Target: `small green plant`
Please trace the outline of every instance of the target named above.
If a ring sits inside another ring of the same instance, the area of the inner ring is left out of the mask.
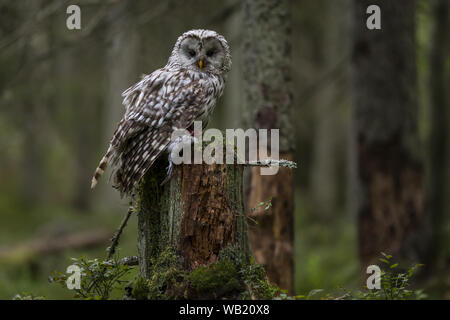
[[[395,300],[418,299],[422,299],[426,298],[426,294],[423,293],[423,290],[416,290],[414,291],[410,289],[411,285],[411,281],[418,269],[424,264],[415,264],[407,269],[406,271],[401,271],[398,263],[392,263],[392,255],[381,252],[383,257],[379,259],[383,264],[381,268],[381,278],[380,289],[368,289],[366,286],[365,290],[357,293],[357,297],[360,299],[371,300]]]
[[[271,208],[272,206],[272,196],[269,200],[265,201],[259,202],[256,207],[250,209],[253,211],[255,211],[262,207],[264,207],[263,210],[265,211]]]
[[[153,257],[150,262],[151,275],[150,275],[149,279],[137,278],[137,284],[131,295],[136,299],[165,300],[172,296],[176,296],[178,298],[184,298],[186,289],[185,284],[186,275],[181,268],[181,264],[172,247],[168,247],[156,257]]]
[[[262,201],[257,204],[256,207],[251,208],[251,211],[254,212],[259,210],[262,209],[262,211],[266,211],[270,209],[272,206],[272,196],[270,199],[266,201]],[[247,219],[256,225],[258,225],[258,221],[250,216],[251,215],[246,215]]]
[[[257,263],[252,259],[248,265],[243,268],[239,271],[247,287],[246,293],[245,291],[242,298],[246,299],[272,299],[276,296],[281,292],[279,288],[268,280],[263,266]]]
[[[74,289],[75,293],[73,298],[92,299],[106,299],[110,298],[112,290],[118,287],[122,287],[129,281],[122,279],[133,269],[130,266],[122,264],[119,260],[113,259],[104,261],[97,259],[88,259],[84,257],[79,258],[72,258],[73,264],[81,268],[81,276],[80,289]],[[66,288],[69,275],[55,270],[49,278],[50,282],[57,283]]]

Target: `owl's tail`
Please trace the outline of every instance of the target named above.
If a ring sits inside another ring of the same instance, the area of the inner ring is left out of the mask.
[[[96,184],[97,186],[98,181],[103,174],[107,166],[111,156],[113,152],[113,148],[112,145],[110,145],[105,155],[104,156],[101,160],[98,166],[95,171],[94,175],[92,179],[91,185],[91,189],[95,188]]]

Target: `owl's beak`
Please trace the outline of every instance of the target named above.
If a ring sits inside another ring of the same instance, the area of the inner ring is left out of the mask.
[[[203,60],[204,59],[200,59],[198,62],[199,68],[202,69],[203,67],[203,63],[204,65]]]

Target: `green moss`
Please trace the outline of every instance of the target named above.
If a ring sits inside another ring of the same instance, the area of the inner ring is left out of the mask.
[[[249,264],[246,258],[241,256],[236,246],[230,245],[219,254],[219,261],[206,266],[201,266],[190,272],[183,270],[180,259],[172,247],[168,247],[161,252],[158,257],[151,260],[150,267],[151,271],[148,279],[138,277],[131,285],[132,296],[136,299],[215,299],[224,298],[247,299],[272,299],[280,292],[279,288],[270,283],[267,278],[263,267],[252,260]]]
[[[194,293],[200,297],[217,298],[232,295],[238,293],[243,290],[243,285],[240,279],[239,270],[235,264],[229,260],[225,259],[209,265],[207,266],[201,266],[190,273],[189,278],[190,286]]]
[[[181,264],[173,248],[171,247],[167,247],[155,258],[151,259],[150,264],[150,276],[147,280],[139,276],[132,285],[132,294],[135,299],[150,299],[154,300],[163,299],[177,299],[186,297],[187,284],[185,272],[181,268]]]
[[[150,299],[176,299],[185,297],[184,291],[186,290],[185,272],[181,268],[181,264],[172,247],[168,247],[162,251],[158,258],[153,260],[151,264],[151,275],[148,281],[148,290],[149,288],[148,297]]]

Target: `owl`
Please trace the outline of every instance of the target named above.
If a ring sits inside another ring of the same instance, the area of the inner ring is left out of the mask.
[[[191,30],[181,35],[177,40],[165,67],[159,69],[148,75],[144,75],[140,81],[123,92],[123,104],[125,108],[125,113],[116,128],[106,153],[95,171],[90,188],[94,188],[108,165],[113,166],[115,184],[122,194],[130,195],[139,181],[159,156],[173,147],[172,134],[175,130],[184,129],[191,133],[194,121],[201,121],[206,124],[216,104],[217,99],[222,95],[224,88],[227,74],[231,67],[231,58],[229,45],[223,36],[211,30]],[[172,165],[169,156],[169,176]]]

